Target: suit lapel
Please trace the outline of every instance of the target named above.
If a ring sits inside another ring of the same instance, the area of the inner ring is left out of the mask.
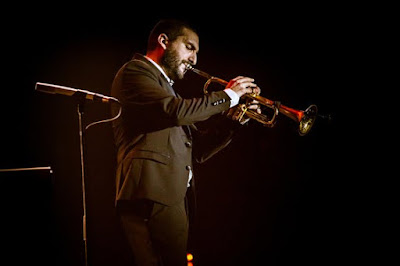
[[[166,82],[166,84],[169,90],[175,97],[180,98],[181,98],[175,91],[172,86],[171,86],[169,82]],[[161,78],[165,79],[164,77]]]
[[[166,79],[162,73],[157,70],[159,73],[159,80],[161,87],[165,89],[177,98],[182,99],[182,97],[177,93],[175,91],[171,85]],[[181,126],[184,131],[189,138],[190,139],[192,140],[192,135],[191,131],[190,126],[186,125],[182,125],[184,126]],[[193,124],[192,126],[194,126]]]

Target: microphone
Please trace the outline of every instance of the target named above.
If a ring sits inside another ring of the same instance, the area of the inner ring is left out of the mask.
[[[86,99],[94,101],[99,101],[103,103],[110,103],[114,102],[119,103],[118,99],[117,99],[113,97],[107,96],[97,93],[92,92],[85,90],[77,89],[69,87],[51,84],[45,83],[37,82],[35,86],[35,90],[51,94],[60,94],[60,95],[84,97]]]

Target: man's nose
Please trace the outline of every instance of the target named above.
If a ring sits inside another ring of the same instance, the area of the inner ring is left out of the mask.
[[[191,65],[196,65],[197,61],[197,56],[198,55],[194,54],[192,55],[188,58],[188,62],[189,61]]]

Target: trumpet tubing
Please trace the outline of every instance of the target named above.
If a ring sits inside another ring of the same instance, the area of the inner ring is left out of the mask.
[[[275,125],[275,120],[278,114],[281,113],[287,117],[293,120],[299,124],[298,131],[299,135],[303,136],[307,134],[311,129],[314,123],[317,116],[318,110],[317,105],[311,105],[304,111],[291,108],[282,104],[278,101],[274,101],[253,93],[249,94],[245,94],[242,98],[256,100],[260,104],[270,108],[274,110],[273,118],[269,119],[265,114],[260,114],[252,110],[242,107],[243,114],[250,118],[255,120],[261,123],[265,126],[272,127]],[[207,88],[212,82],[216,82],[224,86],[228,85],[228,81],[212,76],[205,72],[195,68],[188,62],[186,62],[187,69],[192,71],[197,74],[206,78],[207,80],[203,88],[203,91],[206,95],[208,92]]]

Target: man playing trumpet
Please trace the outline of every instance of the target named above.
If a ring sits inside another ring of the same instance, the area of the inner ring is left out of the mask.
[[[199,48],[199,37],[195,30],[183,22],[172,20],[164,20],[157,23],[149,35],[146,55],[137,54],[118,71],[112,85],[112,96],[119,99],[123,107],[121,118],[113,122],[118,166],[116,176],[116,205],[123,229],[132,249],[137,265],[162,265],[181,266],[186,265],[186,250],[189,224],[188,220],[187,193],[192,190],[194,185],[193,171],[193,160],[202,163],[229,144],[236,129],[249,120],[241,118],[236,107],[242,95],[251,93],[260,94],[260,89],[252,78],[239,76],[229,81],[224,90],[212,92],[199,98],[184,99],[174,91],[173,84],[175,80],[183,79],[189,65],[196,65]],[[194,125],[198,122],[204,121],[215,116],[221,116],[220,128],[205,135]],[[250,110],[259,108],[256,101],[249,105]],[[111,110],[114,114],[119,110],[115,107]]]

